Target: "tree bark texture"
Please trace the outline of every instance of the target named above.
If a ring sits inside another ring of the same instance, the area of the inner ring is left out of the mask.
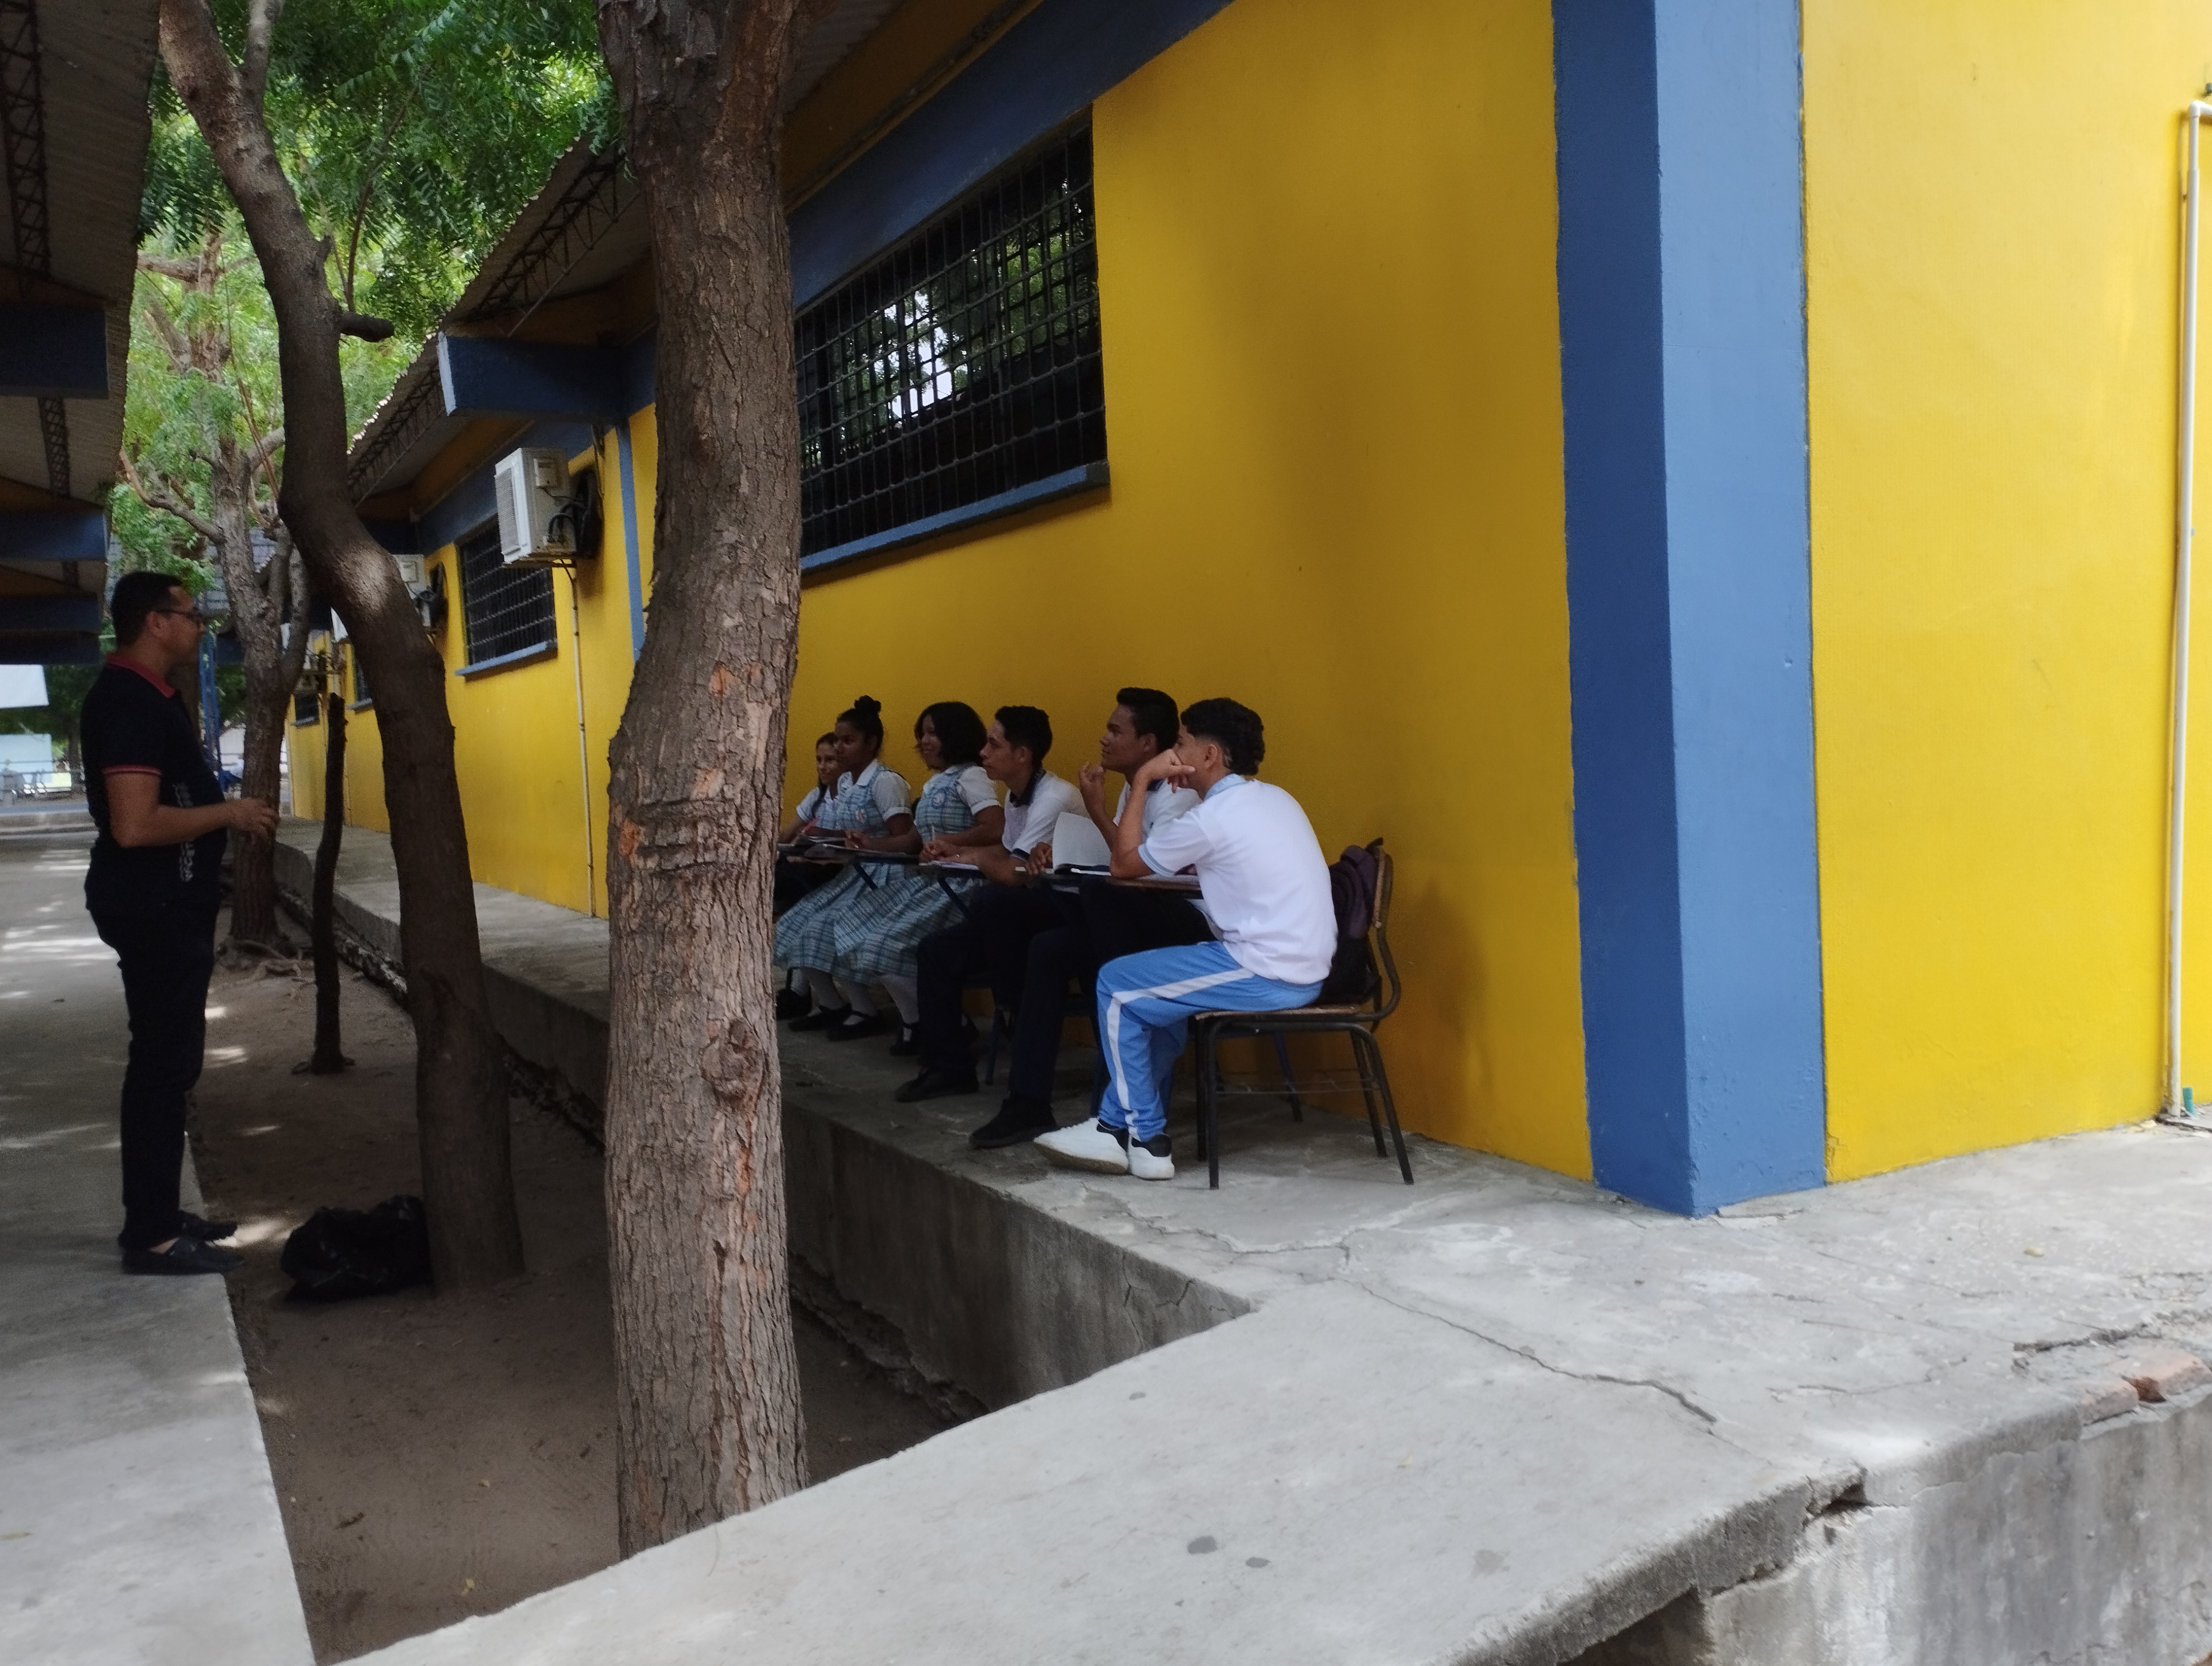
[[[316,994],[313,1050],[307,1067],[312,1073],[335,1073],[351,1062],[343,1055],[340,1024],[340,991],[334,910],[335,875],[343,838],[346,704],[342,689],[333,686],[325,696],[325,753],[324,823],[313,867],[311,907],[311,943]]]
[[[803,1418],[790,1322],[780,1079],[769,980],[773,852],[799,602],[799,465],[787,243],[779,185],[780,89],[793,46],[814,19],[796,0],[600,0],[601,41],[628,120],[629,153],[647,201],[659,289],[659,468],[654,589],[647,634],[612,751],[609,866],[611,954],[606,1178],[617,1365],[617,1473],[621,1543],[629,1554],[790,1493],[805,1483]]]
[[[416,1102],[423,1186],[435,1280],[447,1289],[488,1284],[519,1274],[523,1261],[510,1172],[507,1074],[501,1045],[489,1018],[442,663],[427,638],[392,561],[362,525],[345,486],[347,426],[337,351],[342,313],[325,278],[326,248],[313,234],[276,154],[259,100],[274,8],[254,7],[244,77],[228,56],[204,0],[161,0],[161,48],[170,78],[207,142],[253,242],[277,322],[287,440],[280,508],[316,586],[343,617],[376,689],[386,800],[400,893],[402,963],[417,1042]]]

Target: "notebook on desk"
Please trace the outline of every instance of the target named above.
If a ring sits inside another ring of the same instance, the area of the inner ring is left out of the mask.
[[[1086,813],[1064,812],[1057,819],[1051,839],[1053,861],[1055,867],[1072,866],[1104,868],[1109,864],[1110,854],[1105,840]]]

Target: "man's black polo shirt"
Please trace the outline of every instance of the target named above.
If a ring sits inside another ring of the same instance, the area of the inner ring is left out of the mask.
[[[85,885],[88,909],[94,914],[146,914],[184,903],[213,910],[220,903],[220,867],[227,834],[219,829],[179,845],[122,848],[111,837],[107,791],[109,775],[136,773],[158,776],[161,803],[186,809],[220,803],[222,788],[201,751],[197,731],[181,696],[171,685],[118,656],[111,656],[86,697],[82,711],[81,731],[88,808],[98,830]]]

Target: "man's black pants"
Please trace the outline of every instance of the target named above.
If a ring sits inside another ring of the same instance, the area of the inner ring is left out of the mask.
[[[149,1249],[175,1236],[179,1224],[180,1174],[185,1146],[186,1098],[201,1073],[205,1033],[204,1009],[215,958],[216,909],[186,905],[145,914],[94,915],[97,933],[118,953],[131,1036],[121,1100],[120,1139],[125,1222],[118,1241],[125,1249]]]
[[[1056,891],[1063,924],[1034,935],[1028,943],[1026,968],[1012,1038],[1009,1090],[1013,1096],[1039,1104],[1049,1104],[1053,1093],[1070,981],[1089,989],[1100,966],[1113,959],[1146,950],[1205,942],[1212,936],[1206,920],[1188,901],[1173,895],[1118,886],[1100,879],[1085,879],[1073,896]]]
[[[958,922],[923,939],[916,949],[921,1058],[923,1067],[956,1077],[968,1077],[975,1068],[961,1025],[961,993],[967,976],[978,970],[987,971],[999,1010],[1012,1013],[1023,1000],[1026,965],[1032,938],[1062,923],[1063,916],[1052,892],[1045,887],[1013,887],[993,884],[970,887],[962,897],[966,909]]]

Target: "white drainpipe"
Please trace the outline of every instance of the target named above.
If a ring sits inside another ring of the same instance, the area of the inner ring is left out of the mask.
[[[2199,219],[2199,125],[2212,113],[2212,103],[2198,99],[2188,106],[2185,119],[2185,179],[2172,663],[2172,694],[2167,907],[2165,1115],[2179,1116],[2194,1110],[2182,1082],[2182,975],[2185,787],[2197,337]]]

